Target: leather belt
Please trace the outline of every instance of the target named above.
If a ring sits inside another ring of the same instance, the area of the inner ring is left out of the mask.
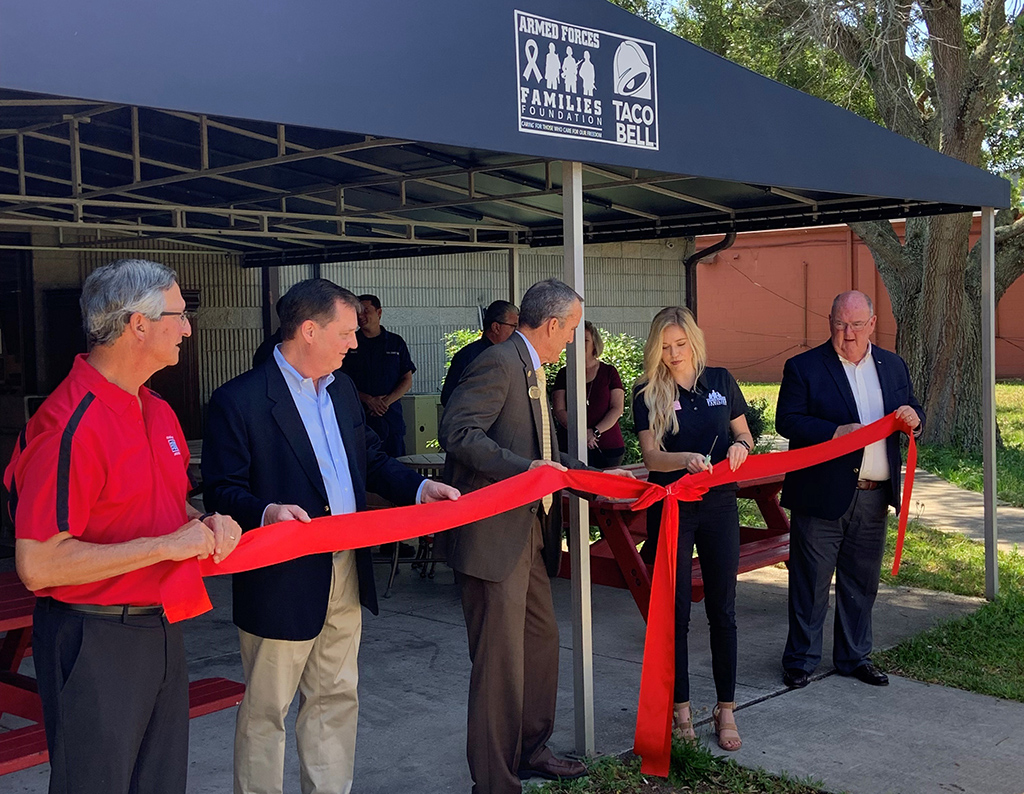
[[[163,607],[159,605],[143,606],[119,605],[102,605],[70,603],[48,598],[50,608],[98,616],[114,616],[121,617],[132,616],[155,615],[163,614]]]
[[[882,481],[871,481],[873,480],[858,479],[856,486],[857,490],[867,490],[865,491],[875,490],[881,487],[886,483]]]

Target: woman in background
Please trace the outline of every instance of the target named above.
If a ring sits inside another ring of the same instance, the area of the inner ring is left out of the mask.
[[[599,469],[616,468],[621,462],[625,451],[623,438],[619,423],[624,407],[624,388],[619,374],[615,367],[599,360],[604,348],[602,337],[593,323],[585,321],[585,334],[586,407],[588,464]],[[551,401],[558,431],[560,448],[567,451],[567,428],[568,424],[566,368],[562,368],[557,374],[553,386]]]
[[[671,306],[660,311],[653,320],[644,351],[644,376],[634,389],[634,419],[645,466],[650,472],[650,481],[666,486],[688,473],[697,473],[721,464],[736,470],[745,460],[754,443],[745,418],[746,403],[733,376],[724,368],[706,367],[707,353],[703,334],[689,309]],[[709,621],[713,676],[719,701],[712,712],[719,746],[728,751],[739,750],[741,742],[734,719],[737,654],[735,599],[739,551],[739,526],[735,484],[714,487],[697,502],[680,502],[675,630],[676,661],[672,735],[683,741],[695,740],[689,694],[687,637],[692,593],[691,573],[692,553],[696,544],[704,584],[706,613]],[[644,550],[656,548],[661,511],[659,505],[648,509],[648,540]]]

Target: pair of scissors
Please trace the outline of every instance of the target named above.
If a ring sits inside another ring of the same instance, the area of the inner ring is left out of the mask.
[[[711,464],[711,456],[715,447],[717,443],[718,436],[716,435],[711,448],[708,453],[704,457],[705,465],[710,466]]]

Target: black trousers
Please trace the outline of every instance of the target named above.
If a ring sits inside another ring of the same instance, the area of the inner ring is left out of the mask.
[[[588,464],[596,468],[603,469],[614,468],[620,465],[625,453],[625,448],[615,448],[606,450],[599,447],[594,449],[588,449]]]
[[[704,603],[709,626],[713,676],[719,702],[734,701],[737,672],[737,635],[735,613],[736,584],[739,554],[739,522],[735,491],[710,491],[698,502],[680,502],[676,597],[675,604],[675,685],[674,702],[681,703],[690,700],[688,657],[688,631],[692,600],[691,565],[695,545],[699,556],[705,596]],[[656,543],[661,513],[661,504],[648,509],[648,534]]]
[[[828,608],[830,586],[835,572],[836,607],[833,646],[833,662],[840,673],[849,673],[869,659],[872,648],[872,608],[877,595],[881,565],[885,547],[889,492],[888,487],[869,491],[855,491],[848,511],[837,520],[827,520],[793,512],[791,518],[791,548],[789,564],[789,632],[783,658],[783,667],[812,673],[821,660],[823,628]]]
[[[188,746],[188,680],[181,629],[161,615],[118,617],[95,616],[59,609],[46,598],[38,600],[33,623],[33,655],[43,712],[51,766],[49,794],[183,794],[186,789]]]

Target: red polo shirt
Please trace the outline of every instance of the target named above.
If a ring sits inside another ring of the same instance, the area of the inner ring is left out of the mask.
[[[11,496],[11,511],[15,518],[16,537],[44,541],[63,530],[88,543],[106,544],[168,534],[186,523],[189,454],[180,425],[168,403],[143,386],[138,399],[107,380],[81,355],[76,358],[71,373],[46,400],[25,428],[3,478]],[[159,603],[159,579],[168,564],[164,563],[89,584],[46,588],[35,593],[71,603],[151,605]]]

